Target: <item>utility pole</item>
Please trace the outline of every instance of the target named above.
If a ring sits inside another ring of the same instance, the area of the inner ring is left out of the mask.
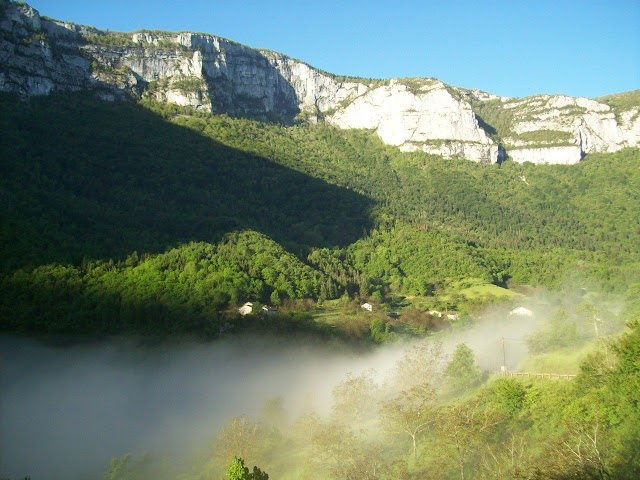
[[[505,343],[505,339],[506,338],[502,337],[502,346],[503,356],[503,360],[502,364],[501,369],[502,372],[506,372],[506,356]]]

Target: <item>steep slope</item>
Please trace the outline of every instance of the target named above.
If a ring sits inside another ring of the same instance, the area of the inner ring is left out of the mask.
[[[361,128],[375,130],[381,139],[387,144],[397,146],[403,151],[421,151],[446,157],[457,156],[479,162],[494,163],[499,159],[498,146],[480,127],[471,106],[440,81],[421,79],[391,80],[388,85],[371,89],[330,117],[330,121],[341,128]]]
[[[3,174],[0,180],[0,239],[0,269],[54,262],[80,263],[83,259],[124,258],[132,252],[157,252],[188,241],[214,241],[230,231],[248,229],[257,230],[292,248],[296,245],[325,247],[350,244],[372,225],[368,214],[374,203],[362,195],[274,162],[260,154],[225,145],[211,137],[171,123],[137,104],[104,102],[79,93],[37,97],[24,104],[12,96],[0,93],[0,167]],[[232,125],[223,130],[234,131]]]
[[[31,6],[1,0],[0,7],[0,91],[13,92],[25,97],[67,90],[92,90],[105,99],[148,98],[205,111],[290,123],[295,119],[324,120],[343,128],[362,128],[374,130],[385,143],[399,147],[403,151],[421,151],[445,157],[459,157],[483,163],[498,163],[507,155],[517,162],[550,163],[576,163],[588,153],[611,152],[640,144],[640,101],[620,111],[603,101],[543,95],[520,99],[501,98],[486,93],[455,88],[433,79],[373,80],[334,76],[276,52],[254,49],[214,35],[144,31],[129,33],[108,32],[42,17]]]
[[[35,97],[25,101],[7,93],[0,96],[0,271],[0,329],[34,332],[198,332],[216,336],[244,301],[280,302],[344,298],[389,298],[391,293],[425,295],[456,281],[474,277],[486,282],[555,286],[571,276],[605,283],[608,289],[623,291],[640,273],[637,243],[640,220],[640,174],[637,150],[629,149],[613,154],[592,155],[575,167],[520,165],[512,161],[499,165],[483,165],[461,160],[447,160],[420,152],[402,152],[381,142],[371,131],[339,129],[327,123],[287,125],[197,112],[159,102],[106,102],[80,91]]]

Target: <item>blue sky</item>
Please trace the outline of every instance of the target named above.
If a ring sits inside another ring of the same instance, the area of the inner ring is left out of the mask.
[[[560,93],[591,98],[640,88],[640,0],[632,0],[453,0],[340,1],[332,0],[181,0],[30,0],[30,4],[44,15],[110,30],[131,31],[144,28],[177,31],[194,31],[219,35],[253,47],[275,50],[332,73],[372,78],[411,77],[434,77],[453,85],[484,90],[498,95],[522,97],[538,93]]]

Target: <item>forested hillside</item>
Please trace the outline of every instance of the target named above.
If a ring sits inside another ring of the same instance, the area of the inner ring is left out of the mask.
[[[299,479],[410,480],[440,479],[604,480],[640,478],[640,129],[640,89],[592,99],[547,94],[512,99],[446,84],[434,78],[368,79],[333,75],[274,51],[260,50],[211,34],[152,30],[116,32],[43,17],[25,2],[0,0],[0,451],[0,480],[62,478],[69,480],[295,480]]]
[[[640,155],[637,149],[590,156],[575,166],[516,164],[487,165],[414,153],[404,153],[383,144],[371,131],[340,130],[322,123],[287,126],[188,111],[158,103],[106,103],[83,94],[61,94],[22,100],[5,94],[0,101],[1,225],[0,273],[3,293],[0,305],[0,321],[4,330],[38,332],[178,331],[217,334],[226,322],[238,321],[236,308],[245,301],[279,304],[290,299],[320,301],[341,297],[388,300],[392,294],[432,295],[448,282],[473,277],[499,286],[538,285],[556,287],[567,282],[595,282],[607,290],[622,292],[640,279]]]

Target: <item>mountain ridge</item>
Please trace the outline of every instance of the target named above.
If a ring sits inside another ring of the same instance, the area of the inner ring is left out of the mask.
[[[279,122],[324,121],[345,129],[358,128],[373,130],[385,143],[406,151],[420,151],[449,158],[460,157],[483,163],[494,163],[510,158],[518,162],[574,164],[590,153],[613,152],[640,144],[640,101],[612,105],[592,99],[574,98],[563,95],[537,95],[521,98],[500,97],[486,92],[451,86],[433,78],[415,78],[375,80],[333,75],[280,53],[265,49],[255,49],[215,35],[184,32],[140,31],[129,33],[107,31],[43,17],[29,5],[4,0],[1,4],[0,39],[0,90],[17,93],[24,97],[64,90],[90,90],[107,100],[149,98],[194,109]]]

